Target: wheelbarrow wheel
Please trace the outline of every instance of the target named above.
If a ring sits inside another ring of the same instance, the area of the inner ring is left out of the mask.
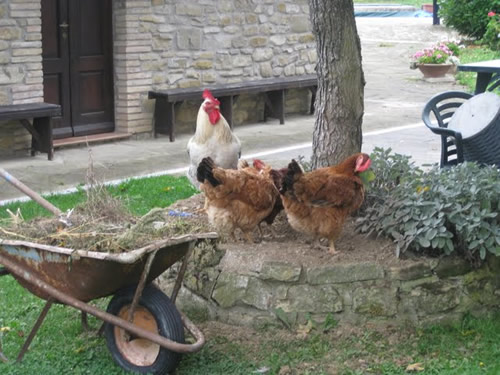
[[[121,328],[106,322],[105,327],[105,334],[108,348],[113,358],[117,364],[126,370],[141,373],[164,374],[173,371],[177,366],[181,358],[181,354],[166,349],[148,340],[129,334]],[[163,292],[152,285],[148,285],[144,289],[134,314],[133,323],[140,327],[159,334],[175,342],[184,343],[184,329],[180,315],[175,306]],[[129,310],[136,288],[132,286],[121,290],[115,294],[108,305],[107,312],[127,320]]]

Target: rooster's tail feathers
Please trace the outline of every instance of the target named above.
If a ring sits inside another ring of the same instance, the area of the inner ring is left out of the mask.
[[[198,166],[197,171],[197,180],[202,183],[204,183],[206,179],[214,187],[219,185],[221,183],[214,177],[213,172],[214,167],[215,169],[215,164],[213,160],[209,157],[207,157],[202,159],[202,160]]]
[[[293,184],[295,179],[295,175],[297,174],[301,174],[304,172],[303,171],[299,164],[293,159],[292,159],[291,163],[289,163],[287,172],[284,177],[282,181],[282,185],[280,191],[281,195],[288,191],[293,191]]]

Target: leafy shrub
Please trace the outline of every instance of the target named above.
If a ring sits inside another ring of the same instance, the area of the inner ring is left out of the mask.
[[[481,39],[485,33],[488,22],[488,18],[487,14],[492,11],[496,12],[500,11],[500,0],[439,0],[439,16],[443,19],[443,23],[447,26],[455,29],[462,34],[477,39]]]
[[[491,50],[496,51],[500,50],[500,15],[493,12],[488,13],[489,21],[486,28],[486,31],[483,37],[482,42],[488,46]]]
[[[372,156],[373,169],[377,177],[367,193],[367,204],[361,211],[357,221],[357,229],[363,233],[374,233],[391,237],[395,241],[397,256],[409,249],[415,251],[433,255],[458,253],[472,262],[483,260],[488,252],[500,256],[500,220],[498,216],[500,209],[500,171],[494,167],[481,167],[474,163],[464,163],[450,168],[440,169],[437,165],[426,171],[414,166],[406,155],[390,154],[390,150],[375,149]]]

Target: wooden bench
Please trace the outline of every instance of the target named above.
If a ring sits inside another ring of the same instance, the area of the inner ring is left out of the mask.
[[[53,160],[53,145],[52,122],[52,117],[61,115],[61,109],[60,105],[45,103],[39,103],[17,104],[0,106],[0,121],[4,121],[17,120],[29,131],[32,136],[31,151],[31,155],[35,156],[35,151],[46,152],[49,160]],[[31,125],[29,119],[34,119]]]
[[[233,105],[240,94],[248,94],[265,93],[265,103],[264,122],[269,117],[279,118],[280,124],[284,124],[285,95],[286,89],[299,88],[308,88],[312,91],[311,114],[314,110],[314,104],[317,86],[317,77],[315,73],[310,75],[294,76],[281,78],[263,79],[252,81],[246,81],[208,86],[206,87],[178,88],[162,90],[149,91],[148,95],[149,99],[156,99],[154,114],[154,135],[161,134],[168,134],[172,143],[175,139],[175,113],[177,105],[186,100],[198,100],[202,101],[202,94],[205,88],[208,88],[212,93],[221,103],[220,108],[223,115],[231,127],[233,126]]]

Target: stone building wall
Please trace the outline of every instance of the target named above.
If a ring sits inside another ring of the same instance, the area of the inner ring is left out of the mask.
[[[42,45],[41,40],[41,9],[40,0],[5,0],[0,3],[0,105],[39,102],[43,101]],[[13,154],[13,150],[22,150],[26,153],[30,144],[31,136],[18,122],[0,122],[0,157]]]
[[[307,0],[200,0],[113,0],[113,44],[115,123],[117,131],[151,135],[154,101],[147,98],[148,90],[178,87],[202,86],[242,80],[297,75],[314,72],[316,60],[315,42],[310,27]],[[41,29],[41,0],[5,0],[0,3],[0,105],[43,101],[43,83]],[[0,156],[19,152],[28,153],[31,139],[29,133],[17,123],[0,122]],[[259,95],[246,96],[242,95],[237,102],[233,116],[235,124],[262,120],[264,101]],[[286,112],[306,112],[309,108],[309,91],[305,90],[290,90],[287,96]],[[187,124],[186,131],[193,131],[199,103],[183,103],[177,114],[177,123]]]
[[[307,1],[249,0],[221,0],[185,1],[163,0],[125,1],[115,1],[115,66],[116,70],[117,120],[118,127],[130,132],[150,131],[154,102],[147,99],[147,90],[199,86],[253,79],[296,75],[314,73],[316,60],[315,44],[310,25]],[[259,115],[264,104],[263,98],[255,96],[240,98],[235,108],[234,119],[236,124],[260,120]],[[291,92],[286,107],[288,112],[302,112],[308,110],[307,89],[299,92]],[[194,124],[199,103],[184,103],[177,115],[177,123]]]

